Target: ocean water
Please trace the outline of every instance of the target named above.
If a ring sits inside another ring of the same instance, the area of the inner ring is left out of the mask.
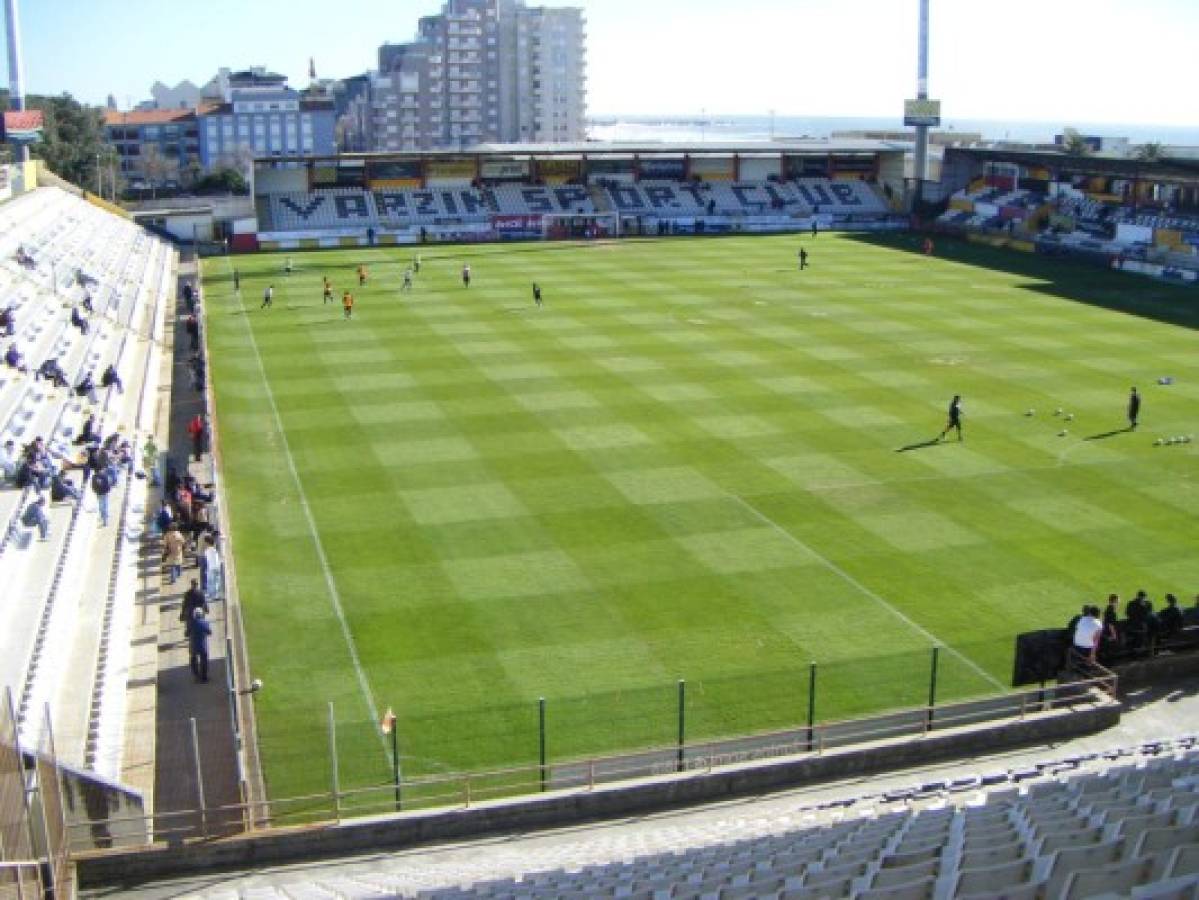
[[[831,117],[747,116],[712,116],[597,116],[588,127],[589,138],[601,141],[654,141],[688,143],[829,137],[833,132],[871,130],[903,130],[900,118]],[[1166,145],[1199,146],[1199,127],[1158,126],[1138,124],[1054,123],[1023,121],[1001,121],[946,118],[938,130],[982,134],[985,140],[1008,140],[1049,143],[1069,125],[1084,134],[1127,139],[1134,144],[1156,141]]]

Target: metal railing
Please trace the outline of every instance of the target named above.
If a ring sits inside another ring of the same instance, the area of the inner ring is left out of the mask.
[[[662,746],[630,754],[602,756],[482,771],[431,775],[348,788],[340,788],[335,764],[328,790],[305,795],[178,811],[165,814],[69,823],[69,843],[74,850],[91,849],[87,836],[99,823],[124,832],[120,825],[144,823],[157,842],[177,845],[228,833],[227,823],[240,820],[248,831],[338,823],[348,819],[388,813],[468,808],[492,800],[527,798],[545,792],[587,793],[599,787],[652,778],[706,775],[726,766],[782,758],[816,758],[830,752],[888,740],[923,738],[955,728],[1023,721],[1031,716],[1098,706],[1116,696],[1116,675],[1097,665],[1093,677],[976,700],[916,707],[871,717],[813,724],[792,729],[689,745],[681,735],[677,746]],[[211,828],[214,822],[226,823],[225,827]]]

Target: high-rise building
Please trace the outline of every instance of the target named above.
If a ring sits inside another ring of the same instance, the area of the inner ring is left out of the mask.
[[[584,35],[582,12],[576,8],[528,8],[519,0],[446,0],[440,15],[421,17],[414,42],[383,45],[379,51],[379,68],[370,85],[370,146],[377,150],[463,148],[489,142],[582,140],[585,104]]]

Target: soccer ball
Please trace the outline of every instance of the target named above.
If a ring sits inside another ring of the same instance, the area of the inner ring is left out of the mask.
[[[1030,409],[1026,411],[1025,415],[1030,417],[1036,414],[1034,409]]]
[[[1059,416],[1062,415],[1063,411],[1061,408],[1057,408],[1054,413],[1055,416]]]
[[[260,678],[256,678],[252,680],[250,687],[252,692],[256,692],[260,691],[263,687],[263,682]]]
[[[1063,437],[1067,436],[1068,432],[1065,428],[1058,433],[1058,437]]]
[[[1067,414],[1065,418],[1066,418],[1066,421],[1073,421],[1075,415],[1071,414]]]
[[[1154,445],[1157,446],[1162,446],[1164,442],[1160,437],[1159,439],[1155,440]]]

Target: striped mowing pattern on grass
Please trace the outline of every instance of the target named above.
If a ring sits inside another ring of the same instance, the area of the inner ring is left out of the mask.
[[[1153,447],[1154,436],[1190,433],[1199,401],[1194,321],[1186,291],[1041,259],[949,244],[925,259],[910,238],[861,239],[824,234],[806,242],[811,269],[795,270],[795,237],[426,248],[413,292],[398,292],[412,249],[345,250],[292,255],[295,274],[283,275],[283,255],[237,258],[245,306],[235,297],[226,259],[205,264],[206,309],[230,511],[253,670],[268,683],[256,700],[267,779],[276,797],[327,786],[326,702],[336,704],[343,785],[386,780],[389,771],[370,717],[375,704],[397,710],[406,774],[529,762],[537,753],[537,697],[547,697],[550,758],[668,745],[676,737],[676,679],[687,679],[687,737],[696,740],[806,722],[808,662],[818,661],[817,718],[824,720],[926,701],[931,642],[942,643],[940,697],[983,695],[1010,678],[1012,637],[1020,631],[1057,625],[1108,590],[1193,593],[1196,586],[1194,444]],[[952,393],[964,395],[966,441],[934,444]],[[357,297],[353,321],[321,300],[321,275]],[[1140,432],[1122,432],[1124,398],[1133,383],[1146,395]],[[274,309],[257,309],[266,284],[276,286]],[[366,262],[371,282],[359,290],[353,269]],[[542,285],[546,307],[533,307],[532,281]],[[467,261],[475,277],[467,290],[458,275]]]

